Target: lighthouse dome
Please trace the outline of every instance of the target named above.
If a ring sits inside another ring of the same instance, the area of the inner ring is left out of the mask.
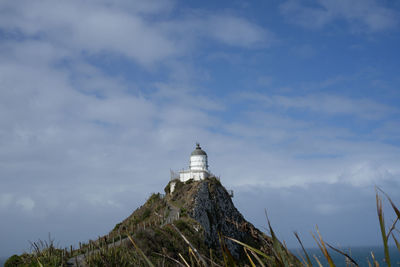
[[[203,155],[207,156],[206,152],[203,150],[201,148],[199,143],[197,143],[196,146],[195,150],[191,153],[191,156],[198,155]]]

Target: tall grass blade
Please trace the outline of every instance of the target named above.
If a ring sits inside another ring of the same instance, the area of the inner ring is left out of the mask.
[[[190,266],[184,258],[179,252],[178,254],[179,256],[183,261],[187,267],[191,267]]]
[[[312,232],[310,232],[313,238],[322,252],[323,249],[319,241],[318,242],[318,238],[317,240],[315,236]],[[314,254],[313,256],[315,256]]]
[[[309,267],[309,265],[304,257],[301,253],[301,252],[297,250],[297,252],[299,255],[299,256],[301,259],[304,266]]]
[[[312,266],[312,263],[308,254],[305,249],[299,236],[297,232],[294,232],[294,234],[300,244],[305,255],[307,260],[307,266]]]
[[[131,237],[129,233],[127,233],[127,235],[129,239],[134,246],[135,248],[144,259],[148,265],[148,266],[153,267],[155,267],[152,263],[144,253],[137,245],[134,241],[132,237]]]
[[[212,249],[211,248],[209,249],[210,253],[210,257],[211,267],[213,267],[214,266],[213,259]]]
[[[282,247],[282,246],[275,234],[273,230],[269,219],[267,213],[266,209],[265,212],[265,213],[267,220],[267,221],[271,236],[273,244],[273,249],[276,253],[278,257],[277,258],[280,264],[286,267],[288,267],[290,266],[289,261],[290,261],[289,256],[287,252],[287,250],[283,250]]]
[[[318,228],[318,226],[316,227],[319,238],[320,241],[324,249],[325,254],[324,252],[326,259],[327,257],[328,262],[331,267],[335,267],[335,265],[331,257],[326,248],[325,243],[323,240]]]
[[[327,243],[325,244],[333,250],[343,255],[344,256],[349,260],[356,266],[359,266],[357,262],[351,257],[346,253],[336,248],[335,248]]]
[[[260,265],[260,266],[265,267],[265,265],[257,255],[256,253],[250,250],[250,251],[253,256],[254,257],[255,257]]]
[[[388,267],[391,267],[390,256],[389,254],[388,241],[386,234],[385,227],[383,212],[383,207],[382,200],[378,194],[378,192],[376,192],[376,201],[378,218],[380,226],[381,232],[384,248],[385,257],[386,263]]]
[[[270,256],[269,256],[261,251],[246,244],[233,238],[225,236],[225,238],[226,238],[241,245],[246,248],[260,255],[269,260],[273,260],[274,259]]]
[[[165,254],[164,254],[153,252],[153,254],[163,257],[164,257],[174,262],[178,265],[182,267],[186,267],[186,266],[177,260]]]
[[[383,190],[378,187],[376,187],[376,189],[382,192],[386,197],[390,203],[396,214],[398,219],[400,218],[400,211],[395,205],[387,193],[386,194]]]
[[[189,247],[189,254],[193,256],[199,266],[202,266],[199,260],[195,254],[194,253],[190,246]]]
[[[389,239],[389,237],[392,232],[395,228],[396,223],[399,221],[400,217],[400,212],[398,208],[395,205],[387,193],[386,193],[381,189],[378,187],[376,187],[376,189],[383,193],[386,197],[390,203],[397,216],[396,220],[395,220],[387,234],[386,240],[387,239]],[[393,237],[395,236],[393,235],[392,235]],[[397,246],[397,243],[396,244]]]
[[[371,256],[373,260],[373,262],[375,267],[379,267],[379,264],[376,260],[373,252],[371,252]]]
[[[244,247],[244,249],[246,256],[247,256],[252,267],[256,267],[256,266],[248,253],[247,249]]]
[[[400,244],[392,232],[392,236],[395,242],[396,246],[399,251],[400,254]]]
[[[313,237],[317,244],[324,256],[327,260],[330,267],[335,267],[335,265],[331,257],[326,248],[325,244],[319,231],[318,226],[316,226],[317,231],[319,239],[319,240],[316,238],[314,234],[312,234]]]
[[[219,239],[219,240],[221,247],[222,252],[225,265],[226,266],[236,266],[235,262],[232,255],[231,254],[229,250],[226,246],[225,242],[221,235],[221,233],[218,233]]]
[[[387,238],[388,240],[393,230],[395,230],[395,226],[398,221],[399,221],[399,217],[397,217],[395,221],[394,221],[387,234]]]
[[[194,252],[190,250],[192,249],[189,247],[188,248],[190,263],[191,264],[189,265],[194,266],[193,255],[192,253]]]
[[[313,256],[317,263],[319,267],[323,267],[323,266],[319,260],[316,256],[317,255],[313,255]]]
[[[179,230],[173,223],[171,225],[178,233],[191,248],[196,254],[198,259],[202,262],[204,266],[207,266],[207,263],[206,262],[197,250],[191,243]]]

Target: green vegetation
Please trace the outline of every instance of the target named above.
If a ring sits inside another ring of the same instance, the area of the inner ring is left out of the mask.
[[[50,267],[62,266],[66,266],[66,261],[70,258],[72,254],[65,250],[54,247],[54,241],[49,237],[49,241],[43,241],[39,240],[38,242],[31,243],[32,253],[25,253],[19,256],[18,255],[14,255],[7,260],[4,265],[6,267],[12,267],[16,266],[31,267],[52,266]]]
[[[177,218],[171,223],[166,223],[162,218],[170,212],[165,198],[158,194],[153,194],[143,206],[138,209],[129,217],[114,228],[109,235],[82,245],[77,250],[55,248],[53,240],[46,242],[40,241],[32,244],[32,253],[12,256],[6,261],[5,266],[67,266],[67,261],[78,262],[80,256],[87,266],[280,266],[284,267],[293,266],[313,266],[312,259],[313,255],[309,255],[304,248],[299,235],[295,233],[303,252],[300,260],[293,256],[290,252],[278,239],[275,234],[268,218],[267,223],[271,237],[270,239],[265,239],[262,247],[255,247],[243,242],[227,236],[219,235],[220,248],[215,250],[209,249],[204,243],[204,233],[199,224],[188,216]],[[390,238],[394,241],[400,254],[399,232],[395,225],[400,218],[400,211],[386,193],[377,188],[376,195],[377,214],[385,253],[385,262],[387,266],[391,266],[388,244]],[[336,266],[331,257],[331,253],[339,253],[348,259],[349,266],[359,266],[357,262],[345,252],[331,246],[324,240],[317,227],[316,233],[312,234],[316,243],[330,266]],[[397,218],[390,228],[386,227],[384,220],[382,194],[388,200]],[[233,258],[226,243],[233,242],[238,244],[242,247],[246,257],[240,260]],[[367,260],[368,266],[380,266],[371,252],[371,258]],[[178,208],[182,213],[186,213],[186,208],[182,206]],[[322,266],[318,258],[314,256],[318,266]],[[181,189],[187,185],[182,183]]]

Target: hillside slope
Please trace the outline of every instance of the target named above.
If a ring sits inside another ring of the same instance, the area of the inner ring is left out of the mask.
[[[216,260],[221,263],[223,259],[219,237],[224,236],[238,240],[260,250],[268,255],[272,255],[272,243],[271,238],[267,236],[245,220],[241,213],[235,208],[230,195],[217,178],[213,177],[200,181],[190,180],[184,183],[177,180],[172,181],[165,187],[165,195],[153,194],[144,205],[135,210],[131,215],[119,224],[109,233],[108,238],[123,239],[125,232],[131,232],[139,247],[143,249],[146,255],[154,258],[155,253],[166,254],[174,259],[179,258],[178,253],[182,254],[189,249],[187,245],[173,227],[175,225],[197,250],[200,254],[210,256],[210,248]],[[242,246],[228,239],[223,239],[226,246],[236,262],[249,262]],[[175,184],[174,191],[170,193],[171,183]],[[186,257],[190,257],[188,252]]]
[[[284,263],[279,253],[283,253],[293,263],[285,266],[296,266],[301,263],[283,248],[279,241],[271,239],[248,222],[244,218],[234,205],[230,195],[217,178],[214,177],[199,181],[190,180],[184,183],[177,180],[170,181],[165,188],[165,194],[153,193],[146,202],[123,221],[115,226],[108,234],[86,244],[81,244],[78,250],[60,250],[51,246],[37,251],[38,256],[27,254],[20,256],[15,256],[12,261],[17,264],[8,266],[37,266],[39,256],[44,266],[153,266],[215,266],[234,266],[233,262],[240,266],[250,266],[249,256],[256,262],[262,261],[268,266],[278,266]],[[242,242],[259,251],[259,257],[249,250],[246,252],[242,245],[232,239]]]

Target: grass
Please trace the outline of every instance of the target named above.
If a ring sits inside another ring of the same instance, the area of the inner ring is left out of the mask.
[[[315,255],[310,256],[304,247],[298,233],[294,233],[302,249],[302,254],[299,260],[279,241],[274,232],[267,216],[267,223],[272,240],[265,240],[262,247],[256,248],[228,236],[219,235],[220,250],[212,250],[206,247],[202,241],[202,234],[193,230],[193,225],[197,223],[188,217],[184,217],[169,224],[161,226],[149,224],[146,229],[131,231],[125,226],[132,222],[128,220],[117,225],[113,231],[115,238],[118,231],[118,238],[127,237],[125,244],[118,246],[112,245],[116,242],[99,238],[97,241],[82,245],[77,250],[56,248],[52,239],[31,243],[33,252],[13,256],[8,259],[4,266],[67,266],[67,261],[76,257],[81,254],[85,254],[85,265],[92,266],[195,266],[203,267],[208,266],[280,266],[284,267],[297,266],[313,266],[312,257],[314,258],[317,266],[323,266]],[[391,267],[391,260],[389,252],[389,243],[392,239],[400,254],[399,231],[396,226],[400,218],[400,211],[388,195],[379,188],[376,188],[376,203],[377,213],[385,256],[385,265]],[[336,266],[331,256],[332,253],[338,253],[347,258],[348,266],[360,266],[348,253],[329,245],[323,238],[317,227],[316,232],[312,234],[317,245],[330,267]],[[146,205],[137,214],[145,220],[151,217],[151,211],[155,209],[162,213],[165,206],[160,195],[153,194]],[[239,244],[242,248],[246,257],[243,263],[233,258],[226,244],[227,241]],[[385,223],[383,208],[383,198],[387,199],[396,217],[394,223],[388,227]],[[376,267],[380,266],[372,252],[370,257],[366,263],[359,263],[363,266],[366,265]]]
[[[64,249],[57,248],[54,244],[54,240],[49,236],[49,241],[44,241],[40,240],[36,242],[31,242],[32,253],[25,253],[19,256],[18,255],[14,255],[7,260],[4,265],[5,267],[18,266],[33,266],[31,267],[39,266],[65,266],[68,259],[73,255]]]

